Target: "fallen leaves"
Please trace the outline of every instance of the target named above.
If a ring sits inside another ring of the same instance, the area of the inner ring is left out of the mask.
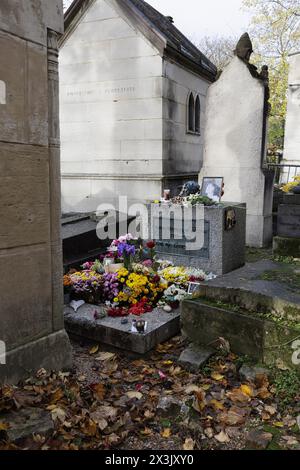
[[[140,392],[136,391],[129,391],[125,394],[127,395],[129,399],[135,399],[140,400],[143,396],[144,395]]]
[[[91,384],[91,386],[90,386],[96,399],[100,401],[103,401],[106,393],[106,389],[104,385],[105,384],[99,383],[95,384]]]
[[[223,431],[220,432],[220,433],[214,436],[214,437],[218,442],[223,444],[226,443],[230,442],[230,439],[228,435]]]
[[[171,430],[170,428],[166,428],[161,432],[161,436],[164,438],[169,438],[171,435]]]
[[[116,359],[116,354],[109,352],[102,352],[94,359],[97,361],[105,362],[107,361],[111,361]],[[92,354],[94,354],[93,352]]]
[[[96,354],[97,353],[99,349],[99,345],[97,345],[93,346],[89,351],[89,354],[92,355]]]
[[[218,381],[222,381],[224,379],[224,375],[223,375],[218,372],[212,372],[211,377],[214,380]]]
[[[189,451],[194,450],[195,446],[195,441],[191,438],[186,438],[184,443],[183,446],[183,450]]]
[[[234,354],[221,355],[210,361],[206,370],[192,373],[179,366],[177,361],[180,351],[180,341],[172,340],[156,348],[150,357],[131,361],[125,354],[102,351],[98,345],[84,349],[79,361],[80,367],[77,374],[51,374],[41,369],[35,377],[27,380],[23,388],[7,387],[0,388],[0,413],[30,406],[42,408],[50,412],[55,430],[50,438],[39,431],[32,436],[32,449],[96,449],[125,448],[133,442],[133,448],[173,448],[191,451],[198,447],[217,448],[234,448],[237,442],[243,442],[248,424],[254,422],[270,428],[281,435],[280,445],[292,448],[297,447],[299,439],[292,434],[295,427],[300,426],[299,412],[282,414],[280,402],[276,403],[267,377],[262,374],[256,376],[254,382],[240,382]],[[262,446],[269,442],[270,437],[262,428],[253,439],[254,445]],[[0,414],[0,432],[6,433],[8,426]],[[163,398],[169,403],[163,414],[159,408]],[[26,441],[26,448],[30,447]]]
[[[46,408],[51,411],[52,420],[54,421],[58,420],[62,423],[65,421],[66,417],[66,413],[62,408],[56,407],[55,407],[51,409],[51,407]]]

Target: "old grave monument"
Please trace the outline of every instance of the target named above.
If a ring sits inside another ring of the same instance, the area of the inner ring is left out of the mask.
[[[3,347],[0,368],[0,381],[15,381],[42,367],[49,369],[60,369],[71,365],[71,348],[64,328],[62,306],[62,261],[60,227],[60,162],[58,100],[58,37],[63,31],[63,6],[61,0],[34,0],[21,2],[16,0],[2,0],[0,4],[0,45],[2,53],[0,59],[0,211],[1,216],[0,239],[0,263],[2,274],[0,281],[0,340]]]
[[[290,56],[290,71],[289,76],[288,99],[288,103],[286,123],[285,134],[284,152],[282,164],[287,165],[300,165],[300,135],[299,131],[300,111],[300,53]],[[289,169],[284,167],[281,177],[284,182],[293,178],[297,173],[300,174],[300,167],[297,171],[293,168]]]
[[[266,151],[266,139],[268,106],[268,72],[265,66],[260,73],[249,61],[252,51],[252,43],[247,33],[241,37],[236,47],[235,56],[224,69],[219,79],[209,87],[206,111],[206,122],[204,142],[204,156],[203,167],[200,173],[200,181],[205,177],[223,177],[225,185],[225,200],[238,202],[247,204],[247,218],[246,241],[249,246],[261,247],[270,243],[272,239],[272,217],[273,173],[264,167]]]

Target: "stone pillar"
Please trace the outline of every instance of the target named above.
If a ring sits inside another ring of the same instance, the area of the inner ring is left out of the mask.
[[[267,72],[265,68],[260,74],[249,61],[252,50],[251,42],[247,34],[242,37],[237,46],[236,55],[223,71],[219,79],[209,87],[206,112],[206,124],[204,140],[204,161],[200,176],[200,185],[203,177],[223,177],[225,185],[224,201],[232,201],[247,204],[247,218],[246,243],[250,246],[261,247],[270,243],[272,239],[272,222],[273,172],[264,169],[264,165],[266,150],[266,137],[268,102]]]
[[[288,104],[286,122],[285,135],[284,152],[282,164],[291,165],[300,165],[300,134],[299,130],[300,126],[300,53],[299,53],[290,57],[290,70],[289,77],[288,100]],[[286,168],[281,176],[282,182],[286,183],[288,179],[290,182],[295,175],[295,168],[288,175],[288,171]]]
[[[0,359],[0,381],[16,381],[43,367],[47,369],[61,369],[71,366],[71,347],[63,326],[62,263],[60,228],[60,163],[58,101],[57,35],[63,33],[63,15],[62,0],[33,0],[24,3],[17,0],[2,0],[0,4],[0,47],[3,52],[0,57],[0,266],[2,274],[0,278],[0,343],[5,345],[6,357]]]

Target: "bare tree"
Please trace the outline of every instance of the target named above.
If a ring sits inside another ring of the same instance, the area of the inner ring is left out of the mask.
[[[219,70],[223,69],[233,56],[233,52],[235,48],[238,38],[228,37],[223,37],[219,36],[211,37],[206,36],[198,42],[197,46],[206,57],[211,60],[211,62],[215,64]]]

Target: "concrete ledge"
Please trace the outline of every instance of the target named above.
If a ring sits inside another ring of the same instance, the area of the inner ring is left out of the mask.
[[[200,300],[186,300],[182,302],[182,309],[181,318],[183,331],[193,343],[206,347],[210,347],[217,342],[220,337],[229,341],[231,349],[234,353],[248,356],[257,362],[272,365],[279,359],[290,368],[294,368],[300,373],[300,366],[292,362],[292,358],[295,351],[292,346],[294,342],[300,335],[300,331],[288,326],[284,326],[276,321],[272,321],[269,316],[265,318],[256,316],[251,313],[240,313],[230,310],[230,305],[227,309],[218,307]]]
[[[142,319],[147,321],[147,329],[145,334],[135,333],[131,332],[132,320],[139,318],[134,316],[128,316],[128,324],[122,324],[122,319],[107,317],[95,320],[95,311],[101,311],[101,307],[85,304],[75,313],[71,307],[65,307],[65,326],[67,331],[71,334],[82,337],[129,351],[144,354],[154,348],[160,343],[166,341],[180,332],[180,313],[179,309],[172,312],[168,313],[161,309],[157,308],[151,312],[143,315]]]
[[[72,364],[72,350],[67,333],[63,330],[54,333],[7,352],[6,357],[6,365],[0,365],[0,382],[3,383],[7,382],[12,383],[17,383],[20,379],[28,377],[41,368],[48,370],[65,370],[71,368]]]

